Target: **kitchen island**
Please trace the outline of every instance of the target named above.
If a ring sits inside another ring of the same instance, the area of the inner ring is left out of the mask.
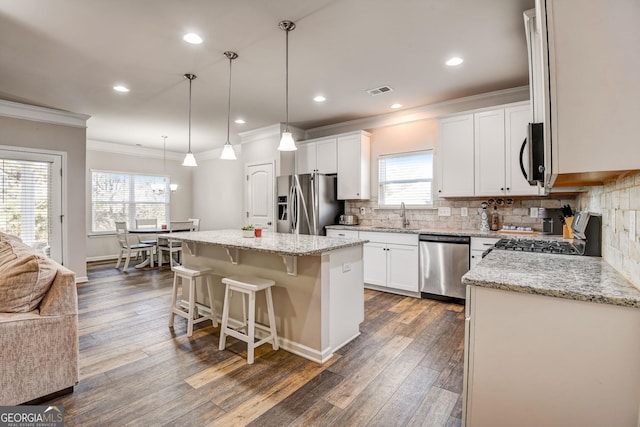
[[[362,251],[363,239],[336,239],[323,236],[296,235],[263,231],[263,236],[254,238],[242,237],[242,230],[217,230],[183,233],[172,233],[171,238],[182,241],[183,259],[186,265],[206,266],[212,268],[220,278],[236,275],[253,275],[274,280],[273,296],[279,344],[284,349],[316,362],[322,363],[329,359],[335,351],[359,335],[359,325],[364,319],[364,293]],[[213,290],[217,313],[222,313],[221,303],[224,290],[223,285],[217,280]],[[263,298],[257,297],[256,320],[265,324],[267,313]],[[230,308],[231,317],[238,319],[242,309],[238,298]],[[198,299],[204,298],[206,292],[198,290]]]
[[[463,424],[468,427],[487,426],[570,426],[637,425],[640,403],[640,291],[601,258],[593,257],[494,250],[462,278],[467,286],[463,407]]]

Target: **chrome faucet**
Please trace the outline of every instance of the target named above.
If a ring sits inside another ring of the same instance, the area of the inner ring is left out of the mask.
[[[402,221],[402,227],[405,228],[409,225],[409,222],[406,216],[406,212],[405,203],[403,202],[402,201],[400,207],[401,209],[400,216],[403,220]]]

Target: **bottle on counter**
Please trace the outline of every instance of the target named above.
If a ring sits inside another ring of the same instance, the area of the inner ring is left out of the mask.
[[[480,231],[484,232],[489,231],[489,220],[487,212],[487,205],[486,203],[482,203],[481,223],[480,230]]]
[[[499,229],[499,217],[496,206],[493,206],[493,211],[491,215],[491,225],[490,227],[491,231],[498,231]]]

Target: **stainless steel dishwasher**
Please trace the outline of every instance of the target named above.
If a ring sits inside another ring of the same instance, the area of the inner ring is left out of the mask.
[[[470,237],[466,236],[438,235],[434,234],[419,234],[420,276],[420,289],[422,297],[463,303],[467,293],[461,282],[462,276],[469,271],[470,255]]]

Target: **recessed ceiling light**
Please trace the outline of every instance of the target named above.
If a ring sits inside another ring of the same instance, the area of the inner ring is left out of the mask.
[[[204,41],[203,40],[200,36],[194,33],[188,33],[183,36],[183,40],[191,44],[200,44]]]
[[[322,102],[326,101],[326,98],[324,96],[320,95],[317,96],[312,99],[316,102]]]
[[[446,61],[446,65],[451,66],[455,66],[460,65],[464,61],[462,58],[458,57],[453,57]]]
[[[397,109],[402,107],[404,105],[397,103],[395,103],[390,106],[393,109]]]
[[[235,120],[235,123],[240,124],[244,124],[246,123],[245,120],[244,120],[240,118],[239,118]]]
[[[117,91],[118,92],[125,93],[130,92],[130,89],[125,86],[121,85],[115,85],[114,87],[113,85],[113,90]]]

